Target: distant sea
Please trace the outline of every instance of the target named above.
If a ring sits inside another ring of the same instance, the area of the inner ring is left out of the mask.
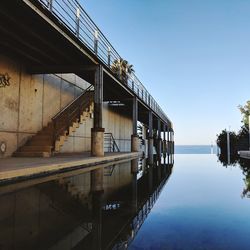
[[[175,148],[175,154],[217,154],[217,146],[215,145],[176,145]]]

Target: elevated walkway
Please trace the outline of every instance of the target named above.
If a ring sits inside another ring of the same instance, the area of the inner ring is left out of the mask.
[[[250,159],[250,151],[239,151],[239,154],[241,158]]]

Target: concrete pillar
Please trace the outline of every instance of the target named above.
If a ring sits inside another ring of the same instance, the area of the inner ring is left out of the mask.
[[[139,137],[137,131],[138,112],[138,101],[136,96],[134,97],[133,98],[133,134],[131,136],[131,152],[139,152]]]
[[[99,169],[92,170],[91,173],[91,191],[94,192],[98,192],[103,191],[103,178],[104,174],[103,172],[103,168],[97,168]]]
[[[151,109],[149,112],[149,129],[148,144],[148,152],[149,164],[153,164],[153,143],[154,145],[153,140],[153,115]]]
[[[162,146],[161,131],[161,121],[158,117],[158,131],[157,146],[157,151],[158,157],[160,157],[162,153]]]
[[[103,69],[101,65],[99,65],[96,70],[95,73],[94,92],[95,90],[94,97],[94,126],[91,131],[91,155],[94,156],[104,156],[104,133],[105,129],[101,126],[103,126],[103,117],[102,119],[103,113]]]
[[[102,249],[102,216],[103,196],[104,192],[94,192],[92,195],[92,229],[91,236],[92,234],[91,240],[92,245],[91,249],[100,250]]]
[[[102,204],[104,192],[103,182],[104,172],[103,174],[104,169],[102,168],[97,168],[99,169],[92,170],[91,173],[91,184],[92,204],[92,249],[101,249],[102,243]]]

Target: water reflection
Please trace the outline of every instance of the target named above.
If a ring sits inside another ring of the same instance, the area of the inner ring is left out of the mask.
[[[155,159],[150,165],[146,159],[134,160],[104,167],[100,166],[90,171],[72,172],[61,175],[35,181],[24,182],[0,187],[0,200],[1,204],[0,211],[0,249],[91,249],[116,249],[125,248],[134,238],[157,199],[163,187],[171,174],[173,163],[168,159],[163,160]]]
[[[234,154],[230,155],[230,163],[228,163],[228,158],[227,154],[221,154],[217,156],[219,160],[222,164],[222,165],[226,167],[231,166],[236,167],[240,167],[244,176],[243,180],[245,184],[245,186],[241,194],[242,198],[247,197],[245,198],[250,198],[250,159],[248,159],[240,158],[238,154]]]

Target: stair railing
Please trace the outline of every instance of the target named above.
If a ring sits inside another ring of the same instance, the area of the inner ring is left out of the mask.
[[[104,150],[107,152],[120,152],[120,150],[114,138],[112,133],[104,133]]]
[[[67,136],[69,132],[69,127],[72,126],[73,122],[80,121],[81,116],[83,113],[83,111],[89,107],[91,101],[94,101],[94,88],[91,84],[84,92],[70,103],[68,105],[52,118],[53,130],[53,134],[54,146],[56,141],[60,136],[65,134],[65,132]]]

